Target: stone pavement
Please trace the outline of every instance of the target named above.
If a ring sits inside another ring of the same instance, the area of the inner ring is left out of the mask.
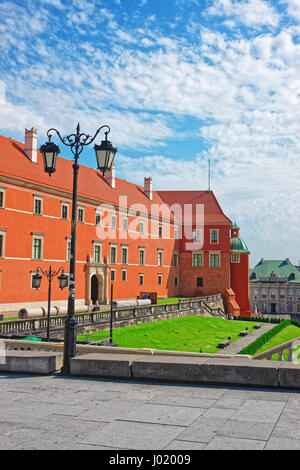
[[[255,388],[193,385],[80,378],[71,378],[54,375],[48,376],[11,375],[2,373],[0,377],[0,449],[68,449],[145,450],[155,450],[250,449],[300,449],[300,391]]]

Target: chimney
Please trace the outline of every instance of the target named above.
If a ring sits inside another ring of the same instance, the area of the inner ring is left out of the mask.
[[[147,179],[145,176],[144,181],[144,192],[147,197],[151,200],[152,200],[152,177],[148,177]]]
[[[115,189],[115,165],[113,162],[109,171],[107,171],[106,175],[106,179],[109,185],[114,189]]]
[[[38,134],[37,129],[33,128],[29,129],[31,130],[25,129],[25,144],[24,151],[26,155],[30,160],[32,162],[37,164],[37,136]]]

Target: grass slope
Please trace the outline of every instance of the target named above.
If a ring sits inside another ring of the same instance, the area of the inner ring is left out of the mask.
[[[118,343],[120,347],[139,348],[151,348],[163,350],[199,352],[200,348],[206,353],[214,353],[218,351],[218,343],[226,338],[230,335],[233,342],[239,338],[239,333],[247,327],[250,333],[254,328],[254,322],[236,321],[230,321],[223,319],[211,317],[188,316],[170,320],[165,320],[116,329],[113,332],[113,341]],[[88,335],[90,340],[95,341],[104,336],[109,337],[109,330]],[[82,334],[77,339],[87,339]]]
[[[300,328],[296,326],[292,325],[290,325],[280,332],[269,341],[261,348],[255,353],[255,355],[259,354],[265,351],[273,348],[298,337],[300,337]],[[288,351],[285,351],[283,356],[285,361],[287,360],[288,356]],[[275,354],[272,359],[273,360],[278,360],[278,354]]]

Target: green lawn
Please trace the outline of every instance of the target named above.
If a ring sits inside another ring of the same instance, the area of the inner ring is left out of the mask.
[[[239,338],[239,332],[243,330],[248,326],[249,333],[254,330],[254,322],[236,321],[230,321],[223,319],[212,317],[186,316],[186,317],[169,320],[165,320],[116,329],[113,332],[113,341],[117,343],[120,347],[139,348],[152,348],[160,350],[189,351],[194,352],[199,352],[201,348],[205,353],[214,353],[219,350],[217,346],[219,342],[226,339],[230,334],[232,342]],[[108,330],[89,335],[89,340],[96,341],[101,337],[110,335]],[[87,336],[79,335],[78,339],[84,340]]]
[[[267,350],[271,349],[284,343],[290,341],[295,338],[300,337],[300,328],[296,326],[292,325],[289,325],[276,335],[269,341],[259,350],[255,353],[255,355],[259,354]],[[286,349],[283,356],[285,361],[287,360],[288,356],[288,352]],[[272,360],[278,360],[278,354],[274,354]]]
[[[170,298],[162,299],[157,299],[157,304],[162,304],[175,303],[179,303],[179,299],[183,299],[182,298],[174,297]]]

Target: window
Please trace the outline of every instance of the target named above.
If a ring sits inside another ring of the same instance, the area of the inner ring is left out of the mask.
[[[101,215],[100,213],[96,213],[95,220],[95,225],[100,225],[101,223]]]
[[[158,274],[158,285],[162,285],[162,274]]]
[[[123,282],[127,281],[127,271],[128,270],[124,269],[122,271],[122,281],[125,281]]]
[[[61,209],[61,218],[64,219],[68,219],[68,210],[69,208],[67,204],[62,204]]]
[[[42,213],[42,199],[40,198],[35,197],[34,200],[34,214],[41,215]]]
[[[141,234],[144,234],[144,221],[140,221],[139,230]]]
[[[4,190],[0,190],[0,208],[4,208],[5,192]]]
[[[97,263],[101,263],[101,245],[95,243],[94,246],[94,262]]]
[[[178,229],[176,226],[174,229],[174,239],[176,239],[177,241],[178,237]]]
[[[128,262],[128,248],[126,247],[122,247],[122,264],[127,264]]]
[[[158,250],[158,266],[163,266],[163,252],[162,250]]]
[[[116,262],[116,258],[117,248],[115,246],[111,246],[110,253],[110,262],[113,264],[117,263]]]
[[[293,304],[289,303],[288,306],[288,312],[293,312]]]
[[[71,257],[71,240],[68,240],[67,243],[67,258],[66,256],[67,261],[70,261]]]
[[[145,249],[140,249],[139,252],[139,265],[144,265],[145,263]]]
[[[297,311],[299,314],[300,310],[300,304],[297,304]]]
[[[144,274],[142,273],[143,274],[139,274],[139,285],[142,286],[144,285]]]
[[[211,252],[210,257],[210,267],[220,267],[220,255],[218,254],[212,254]]]
[[[42,238],[35,238],[34,236],[33,241],[33,250],[32,257],[34,260],[38,260],[42,259]]]
[[[197,243],[201,243],[202,241],[202,229],[196,229],[193,231],[194,237],[194,242]]]
[[[203,265],[203,255],[200,253],[193,253],[193,267],[202,267]]]
[[[239,263],[240,261],[240,255],[236,253],[232,253],[231,256],[231,262],[234,263]]]
[[[159,225],[158,230],[159,228],[158,232],[159,238],[162,238],[163,234],[163,229],[162,225]]]
[[[0,231],[0,258],[4,258],[5,256],[5,242],[6,230],[2,229],[2,231]]]
[[[178,252],[174,252],[173,257],[173,264],[176,268],[178,265]]]
[[[112,269],[111,272],[111,280],[113,283],[116,279],[116,274],[115,269]]]
[[[217,244],[219,241],[219,230],[217,229],[211,229],[210,232],[210,242],[213,243]]]
[[[81,224],[84,220],[84,209],[82,208],[78,208],[78,222],[81,222]]]
[[[178,285],[178,279],[177,275],[174,279],[174,286],[177,287]]]
[[[128,218],[124,217],[123,218],[123,230],[127,231],[128,229]]]
[[[117,225],[117,219],[116,215],[112,214],[111,217],[111,227],[112,229],[116,229]]]
[[[203,287],[203,278],[202,277],[198,277],[197,280],[197,287]]]

